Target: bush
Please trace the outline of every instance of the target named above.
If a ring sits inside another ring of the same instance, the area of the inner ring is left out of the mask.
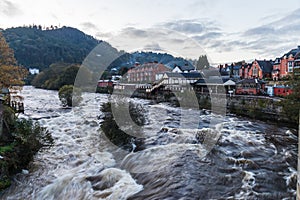
[[[22,119],[15,119],[13,124],[10,127],[10,133],[13,138],[13,141],[9,143],[6,142],[3,146],[0,146],[0,155],[4,158],[0,160],[0,190],[4,189],[10,185],[10,180],[13,175],[23,169],[26,168],[30,161],[32,161],[34,154],[44,147],[48,147],[53,144],[53,140],[50,133],[44,128],[40,126],[38,122],[33,122],[32,120]]]
[[[63,106],[65,107],[69,106],[70,107],[79,105],[82,99],[81,94],[81,90],[71,85],[65,85],[59,89],[59,93],[58,93],[60,101],[61,101]]]
[[[101,111],[104,113],[103,120],[101,123],[101,128],[103,131],[106,137],[114,144],[119,147],[129,151],[138,151],[142,149],[143,142],[144,141],[139,139],[134,136],[128,134],[122,130],[121,130],[119,126],[115,120],[112,111],[112,107],[111,103],[106,103],[101,105]],[[145,118],[143,114],[144,112],[141,111],[141,108],[137,108],[140,106],[130,104],[129,107],[132,120],[139,126],[141,126],[145,124]],[[142,129],[138,130],[130,129],[131,133],[138,133],[142,134]],[[122,115],[123,111],[122,112],[122,107],[123,105],[119,106],[118,105],[118,109],[119,113],[116,113]],[[134,148],[133,150],[133,142],[136,146],[135,150]],[[121,126],[123,125],[125,124],[121,124]],[[123,120],[126,121],[126,119]]]

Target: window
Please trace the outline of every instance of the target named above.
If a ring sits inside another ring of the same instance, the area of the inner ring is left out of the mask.
[[[257,76],[257,70],[258,72],[257,67],[254,67],[252,74],[253,76]]]
[[[293,62],[289,61],[288,64],[288,72],[293,72]]]

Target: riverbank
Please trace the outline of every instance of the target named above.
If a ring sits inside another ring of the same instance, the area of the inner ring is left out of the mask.
[[[49,132],[44,128],[40,126],[38,122],[34,122],[29,119],[18,119],[10,108],[6,106],[3,106],[1,114],[1,120],[3,124],[0,136],[0,192],[11,185],[11,181],[13,176],[21,171],[25,174],[29,172],[26,169],[29,163],[33,160],[33,156],[43,147],[51,145],[52,141],[53,141]]]
[[[196,97],[200,109],[205,109],[212,110],[212,106],[214,111],[223,110],[226,105],[226,113],[258,120],[274,124],[278,124],[297,129],[298,127],[298,117],[288,111],[284,109],[284,105],[289,103],[284,98],[261,96],[239,95],[235,95],[213,94],[213,104],[212,101],[211,95],[204,93],[199,93],[192,91],[184,91],[182,92],[178,91],[174,93],[174,91],[159,91],[154,94],[147,94],[141,90],[135,90],[131,96],[132,97],[155,100],[153,101],[158,102],[169,102],[176,106],[180,106],[185,105],[189,107],[195,107],[195,103],[192,99]],[[125,93],[117,91],[113,91],[117,94],[119,93],[122,95]],[[125,94],[127,96],[129,94]]]

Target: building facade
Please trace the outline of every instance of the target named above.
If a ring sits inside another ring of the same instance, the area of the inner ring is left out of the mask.
[[[127,74],[127,78],[128,82],[133,83],[151,83],[155,82],[156,79],[156,75],[161,73],[171,71],[171,69],[164,65],[160,63],[144,63],[146,64],[136,66],[128,70]]]

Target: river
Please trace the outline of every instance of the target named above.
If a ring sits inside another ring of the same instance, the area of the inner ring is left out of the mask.
[[[72,109],[64,109],[60,106],[60,102],[56,91],[49,91],[26,86],[20,94],[24,96],[25,112],[24,117],[30,117],[36,120],[50,131],[55,142],[52,147],[38,152],[27,170],[30,173],[20,173],[15,176],[11,187],[0,194],[2,199],[103,199],[191,199],[295,199],[296,195],[297,159],[297,144],[296,130],[267,123],[233,116],[221,116],[213,114],[206,110],[196,111],[187,109],[187,119],[199,118],[199,129],[181,129],[181,114],[185,109],[176,108],[166,103],[155,104],[151,101],[138,99],[130,99],[134,104],[141,105],[148,122],[142,127],[144,138],[143,150],[135,152],[129,152],[119,149],[107,140],[100,128],[101,116],[100,105],[110,100],[107,94],[84,94],[84,99],[80,107]],[[206,132],[213,129],[217,133],[218,139],[209,152],[205,152],[199,132]],[[214,127],[210,127],[211,119],[218,119]]]

